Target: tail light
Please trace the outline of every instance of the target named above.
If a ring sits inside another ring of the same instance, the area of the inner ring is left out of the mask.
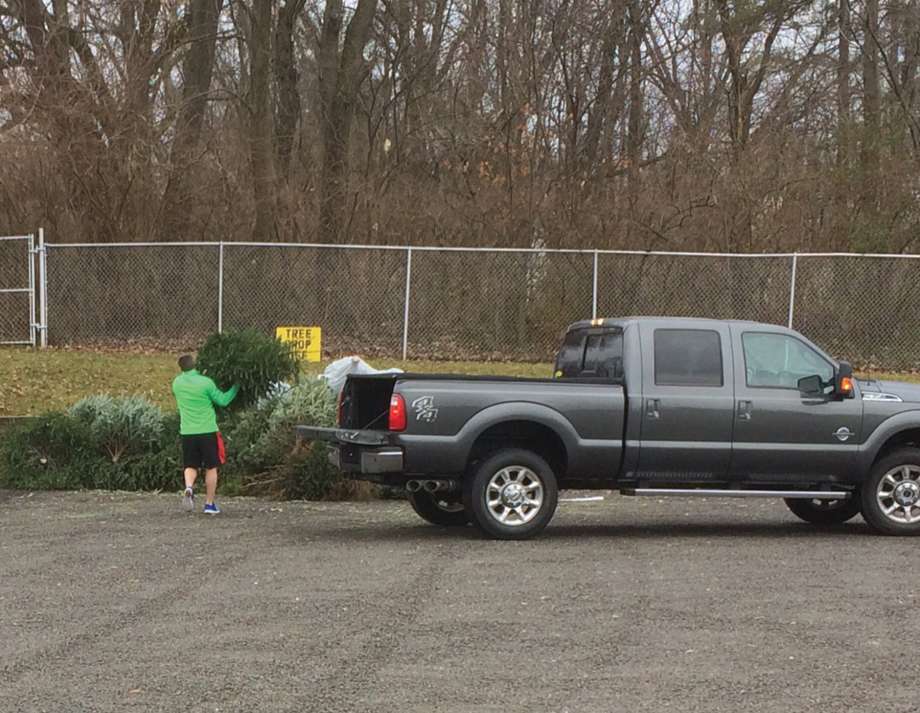
[[[407,418],[405,402],[402,396],[398,394],[394,394],[391,398],[388,417],[388,428],[392,431],[405,431],[407,424]]]
[[[337,422],[338,426],[342,427],[343,425],[345,392],[345,387],[343,386],[339,393],[338,399],[337,418]]]

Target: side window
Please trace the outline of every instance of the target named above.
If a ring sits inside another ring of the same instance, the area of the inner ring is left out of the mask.
[[[749,332],[742,335],[747,386],[797,389],[798,380],[804,377],[818,375],[825,382],[830,382],[833,378],[833,366],[817,352],[800,340],[785,334]]]
[[[583,376],[595,376],[605,378],[621,378],[623,374],[623,336],[621,332],[611,333],[592,334],[587,337],[582,372]]]
[[[555,370],[556,376],[564,378],[575,378],[580,374],[585,345],[586,330],[581,329],[571,331],[566,334],[561,348],[557,357]]]
[[[659,329],[654,331],[654,369],[656,385],[695,386],[719,387],[723,385],[723,367],[720,335],[713,330]]]

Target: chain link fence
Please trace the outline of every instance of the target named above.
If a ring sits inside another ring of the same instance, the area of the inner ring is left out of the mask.
[[[0,344],[25,344],[34,343],[34,328],[36,320],[34,309],[35,288],[34,239],[32,235],[0,237]]]
[[[915,288],[920,277],[920,259],[910,256],[815,254],[745,255],[578,250],[434,248],[235,243],[172,243],[168,244],[47,244],[47,336],[51,345],[74,345],[138,343],[162,347],[194,348],[207,334],[222,329],[252,327],[272,333],[278,325],[320,325],[327,355],[353,353],[390,358],[477,359],[542,361],[551,359],[567,324],[593,316],[664,315],[743,319],[794,326],[833,354],[863,367],[902,370],[920,368],[920,316]]]
[[[138,342],[154,345],[196,341],[217,329],[218,309],[218,249],[212,246],[192,245],[143,246],[101,245],[88,248],[57,248],[47,245],[48,340],[51,345],[76,345],[100,343],[120,344]]]

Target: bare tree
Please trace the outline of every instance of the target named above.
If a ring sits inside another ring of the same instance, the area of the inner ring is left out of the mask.
[[[359,88],[367,73],[363,58],[363,52],[369,38],[376,6],[376,0],[359,0],[354,14],[345,31],[344,41],[339,51],[339,41],[344,19],[344,8],[342,0],[330,0],[326,4],[318,49],[322,159],[321,163],[319,224],[322,238],[330,242],[338,242],[346,238],[343,231],[347,204],[347,186],[351,132]]]
[[[190,174],[195,164],[195,154],[198,150],[211,85],[218,30],[218,22],[224,0],[191,0],[189,7],[190,18],[189,47],[181,64],[183,81],[174,137],[170,149],[169,165],[170,171],[163,195],[161,215],[161,235],[168,239],[184,238],[191,206],[188,200],[188,193],[191,189]]]

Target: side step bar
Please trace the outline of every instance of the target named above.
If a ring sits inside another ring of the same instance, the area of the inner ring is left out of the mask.
[[[826,500],[849,499],[852,493],[843,491],[825,491],[741,490],[713,489],[696,488],[692,489],[658,488],[626,488],[619,491],[622,495],[637,496],[686,496],[707,497],[762,498],[775,497],[799,499],[821,499]]]

